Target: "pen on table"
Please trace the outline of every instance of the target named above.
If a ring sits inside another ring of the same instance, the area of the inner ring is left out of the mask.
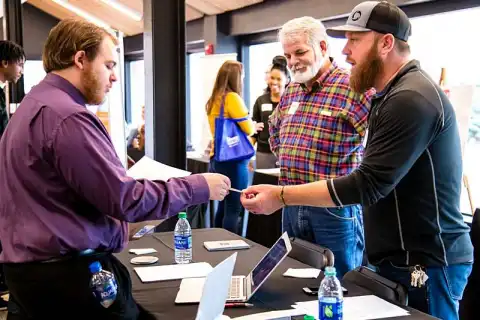
[[[225,307],[230,308],[244,308],[253,307],[254,305],[250,303],[227,303],[226,302]]]

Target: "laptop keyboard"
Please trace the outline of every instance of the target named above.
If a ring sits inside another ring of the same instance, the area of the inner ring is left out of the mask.
[[[237,299],[243,296],[243,277],[232,277],[230,286],[229,295],[228,299]]]

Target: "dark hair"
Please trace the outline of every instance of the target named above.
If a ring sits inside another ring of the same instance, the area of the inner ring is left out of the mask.
[[[0,40],[0,62],[2,61],[6,61],[10,63],[14,63],[19,62],[26,59],[25,53],[23,48],[17,44],[13,42],[6,40]]]
[[[242,91],[242,71],[243,67],[241,63],[237,61],[232,60],[228,60],[223,63],[218,72],[212,92],[206,104],[206,108],[207,114],[210,114],[214,104],[217,100],[221,98],[225,94],[230,92],[234,92],[241,95]]]
[[[286,76],[287,80],[286,86],[290,83],[291,79],[289,71],[287,65],[287,60],[284,56],[278,55],[273,58],[272,62],[272,66],[270,70],[274,70],[275,69],[281,71]],[[265,89],[265,93],[270,93],[270,88],[267,84],[267,88]]]
[[[74,65],[74,56],[79,51],[85,51],[88,60],[91,61],[95,59],[98,53],[101,44],[104,38],[109,37],[117,46],[118,40],[106,30],[98,26],[83,19],[77,18],[69,18],[61,21],[51,30],[44,46],[43,55],[43,65],[46,73],[53,71],[65,69]]]

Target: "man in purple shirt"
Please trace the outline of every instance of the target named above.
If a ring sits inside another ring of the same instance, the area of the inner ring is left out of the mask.
[[[115,72],[117,40],[103,29],[83,20],[62,20],[51,32],[44,47],[43,62],[47,75],[24,99],[0,141],[0,239],[3,249],[0,255],[0,262],[5,263],[5,272],[13,308],[8,311],[20,319],[91,319],[95,318],[114,319],[137,319],[139,312],[131,294],[131,284],[128,270],[110,253],[121,251],[128,240],[127,223],[167,218],[192,205],[203,203],[210,199],[223,200],[231,184],[227,177],[216,174],[193,175],[188,177],[163,181],[136,180],[128,177],[117,156],[107,131],[97,117],[86,109],[86,104],[101,104],[116,78]],[[118,291],[115,304],[105,309],[95,300],[89,287],[90,274],[88,265],[99,260],[103,268],[114,273],[118,284]]]

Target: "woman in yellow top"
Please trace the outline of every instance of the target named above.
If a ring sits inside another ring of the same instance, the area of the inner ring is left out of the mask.
[[[220,68],[218,72],[212,93],[206,105],[206,109],[212,137],[215,137],[215,119],[219,117],[222,101],[224,98],[224,117],[234,119],[244,118],[248,116],[248,111],[240,95],[242,91],[242,65],[236,61],[226,61]],[[243,190],[248,186],[248,165],[249,159],[219,162],[214,159],[215,151],[213,142],[210,154],[210,172],[221,173],[230,178],[232,188]],[[231,191],[219,205],[215,218],[215,227],[221,227],[238,234],[238,223],[239,217],[243,210],[240,200],[240,194]],[[246,135],[251,136],[256,132],[256,123],[249,119],[238,123],[241,129]]]

